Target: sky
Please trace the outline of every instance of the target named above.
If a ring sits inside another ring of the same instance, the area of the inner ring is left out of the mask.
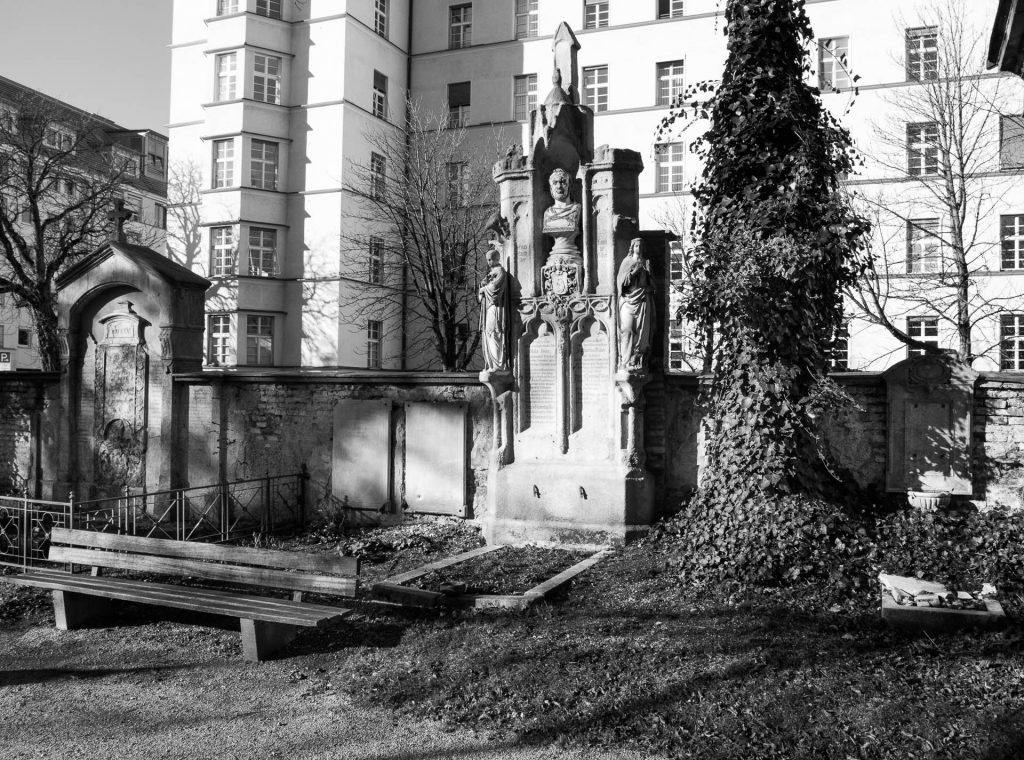
[[[172,0],[0,0],[0,75],[112,120],[127,128],[149,128],[165,134],[169,116],[170,52]]]

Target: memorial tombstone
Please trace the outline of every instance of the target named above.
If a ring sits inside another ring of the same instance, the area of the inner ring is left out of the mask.
[[[928,498],[928,494],[972,495],[973,491],[971,460],[971,438],[974,385],[979,373],[948,355],[930,354],[904,360],[886,371],[889,418],[888,460],[886,486],[888,491],[911,493],[911,500]]]
[[[644,167],[637,151],[593,146],[593,112],[579,100],[578,41],[564,22],[553,38],[554,69],[551,90],[532,116],[527,150],[514,150],[493,169],[500,193],[502,255],[518,295],[508,354],[509,371],[489,367],[480,375],[495,400],[494,446],[489,474],[485,531],[489,542],[605,544],[621,542],[646,529],[653,512],[653,479],[645,467],[643,440],[644,385],[651,379],[651,325],[655,321],[650,266],[643,261],[642,245],[636,244],[639,197],[637,177]]]

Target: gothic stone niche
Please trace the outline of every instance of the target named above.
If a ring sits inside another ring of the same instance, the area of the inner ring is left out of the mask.
[[[538,335],[529,343],[528,352],[527,411],[528,427],[536,433],[552,435],[556,434],[556,408],[555,389],[558,382],[557,371],[556,338],[552,330],[547,324],[542,323],[538,328]]]
[[[971,368],[947,356],[911,357],[885,372],[889,403],[889,426],[887,491],[949,492],[953,494],[970,495],[973,491],[970,450],[971,418],[974,385],[977,375]]]
[[[597,320],[589,319],[582,326],[582,330],[573,337],[571,365],[572,401],[572,427],[573,439],[570,445],[570,450],[602,459],[609,458],[607,430],[611,413],[611,396],[615,388],[609,363],[609,338],[607,329]]]
[[[94,361],[95,381],[94,431],[96,443],[95,482],[99,492],[109,494],[117,493],[122,487],[141,488],[145,487],[145,462],[148,390],[148,354],[145,346],[144,331],[149,323],[133,311],[131,303],[125,300],[123,310],[109,315],[100,320],[100,336],[97,342]]]

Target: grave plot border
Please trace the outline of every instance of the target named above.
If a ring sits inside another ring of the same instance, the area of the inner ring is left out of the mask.
[[[426,607],[477,608],[527,609],[578,575],[614,553],[614,549],[604,548],[521,594],[450,594],[411,587],[403,585],[430,572],[448,567],[503,548],[508,545],[494,544],[442,559],[373,584],[371,593],[378,599],[408,606]]]

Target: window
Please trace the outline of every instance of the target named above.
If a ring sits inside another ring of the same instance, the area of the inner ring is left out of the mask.
[[[381,362],[382,322],[377,320],[368,320],[367,325],[367,368],[381,368]]]
[[[44,133],[43,144],[47,147],[62,151],[73,151],[76,136],[74,131],[62,125],[54,123],[49,123]]]
[[[246,315],[246,365],[268,366],[273,364],[273,334],[274,318],[270,316],[254,315]]]
[[[237,53],[231,53],[221,54],[216,57],[216,84],[215,101],[223,101],[235,99],[236,93]]]
[[[253,140],[251,145],[250,158],[250,182],[252,187],[267,190],[277,190],[278,163],[278,143],[260,140]]]
[[[17,331],[17,343],[19,347],[31,347],[31,331],[26,328],[19,328]]]
[[[275,104],[281,104],[281,57],[255,54],[254,60],[253,96],[254,100]]]
[[[537,106],[537,75],[533,74],[514,76],[513,97],[513,119],[517,121],[527,121]]]
[[[449,162],[447,166],[448,196],[449,205],[454,206],[466,206],[469,195],[469,164],[466,162]]]
[[[597,2],[585,2],[584,6],[585,14],[585,29],[591,29],[608,26],[608,0],[604,0]]]
[[[850,86],[849,66],[849,37],[834,37],[818,41],[818,70],[819,90],[846,88]]]
[[[472,11],[472,4],[450,6],[449,43],[449,48],[461,48],[471,45]]]
[[[684,144],[678,143],[672,143],[660,144],[655,147],[656,169],[656,192],[669,192],[678,193],[684,191],[683,175]]]
[[[281,0],[256,0],[256,14],[277,19],[282,18],[282,5]]]
[[[154,226],[155,226],[161,229],[167,229],[167,206],[161,203],[154,203]]]
[[[923,342],[930,346],[938,348],[938,318],[910,317],[907,320],[907,336]],[[926,353],[924,350],[908,346],[908,357],[918,356],[922,356]]]
[[[374,29],[377,34],[385,38],[388,38],[388,0],[375,0],[374,7]]]
[[[1006,371],[1019,371],[1024,370],[1024,314],[1001,314],[1000,319],[1000,369]]]
[[[906,30],[906,77],[908,81],[925,81],[936,80],[938,76],[937,27],[923,27]]]
[[[587,67],[583,69],[584,103],[596,112],[606,111],[608,107],[608,66],[598,66],[596,67]]]
[[[12,104],[0,100],[0,131],[15,134],[17,133],[17,116],[18,112],[16,107]]]
[[[523,39],[537,36],[538,32],[538,0],[516,0],[515,19],[515,35],[516,39]]]
[[[448,107],[448,128],[455,128],[468,126],[470,115],[471,82],[460,82],[447,85]]]
[[[248,238],[248,275],[259,277],[274,277],[277,273],[277,230],[272,228],[250,227]]]
[[[849,367],[849,327],[848,323],[843,323],[838,327],[830,348],[830,356],[829,358],[831,371],[848,371]]]
[[[130,150],[116,145],[111,147],[114,167],[116,171],[128,176],[135,177],[139,175],[139,155]]]
[[[912,274],[935,273],[941,271],[941,249],[939,235],[939,219],[917,219],[907,221],[907,272]]]
[[[207,357],[210,365],[224,366],[229,363],[229,358],[231,335],[230,315],[222,314],[215,314],[208,317],[208,344]]]
[[[1007,270],[1024,269],[1024,215],[1002,215],[1000,219],[1001,261],[1001,270]]]
[[[238,11],[238,0],[217,0],[217,10],[216,15],[220,16],[237,13]]]
[[[227,226],[210,227],[211,260],[210,267],[211,276],[218,277],[230,276],[235,274],[235,247],[232,226]]]
[[[383,119],[387,117],[388,89],[388,77],[375,70],[373,74],[372,111],[374,116],[378,117]]]
[[[1015,116],[1000,116],[1000,170],[1024,168],[1024,118]]]
[[[382,199],[386,191],[386,161],[384,156],[376,153],[371,153],[370,160],[370,195],[375,199]]]
[[[908,173],[912,176],[922,176],[937,175],[939,166],[938,125],[934,122],[907,124],[907,151]]]
[[[657,63],[657,105],[666,106],[671,104],[677,96],[681,95],[684,89],[684,64],[682,60]]]
[[[382,284],[383,280],[383,242],[380,238],[374,237],[370,237],[368,245],[368,264],[367,279],[370,284]]]
[[[658,0],[658,18],[661,19],[675,18],[683,15],[683,8],[684,4],[683,0]]]
[[[234,183],[233,171],[234,167],[234,139],[214,140],[213,145],[214,164],[213,171],[213,188],[232,187]]]

